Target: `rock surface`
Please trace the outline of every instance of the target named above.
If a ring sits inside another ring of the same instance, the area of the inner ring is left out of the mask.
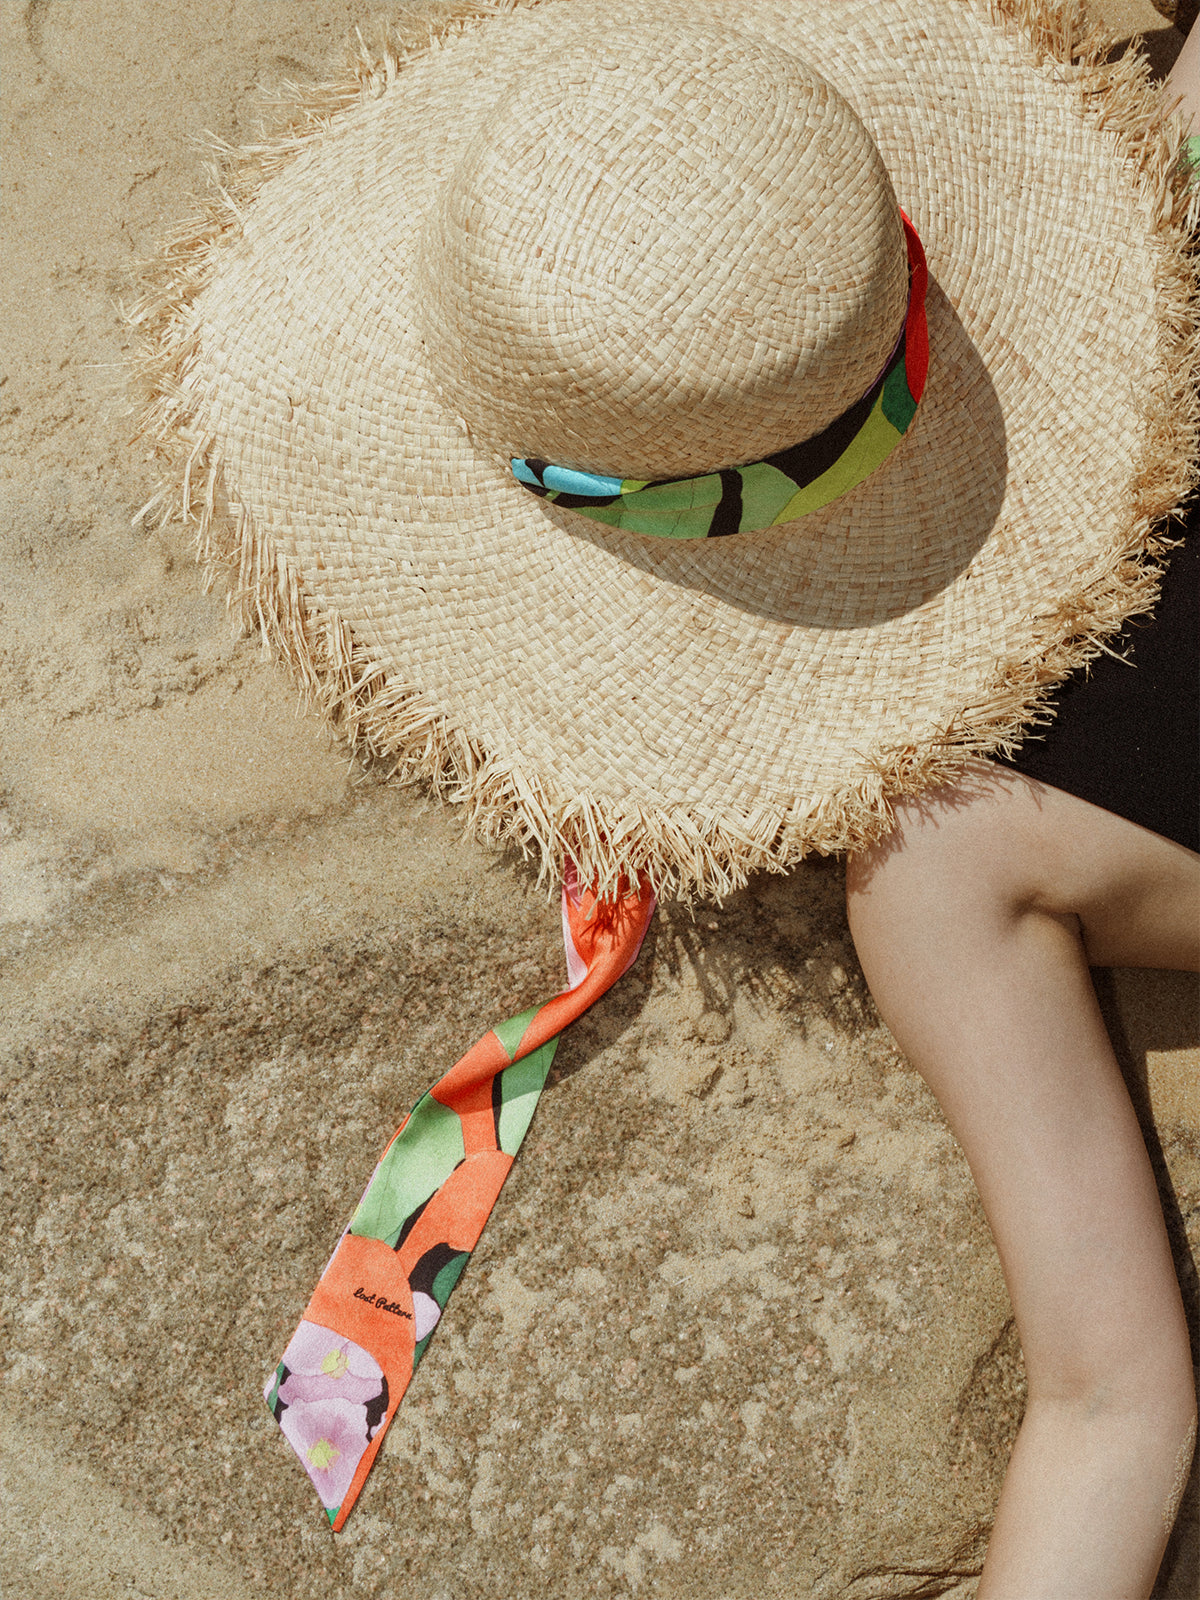
[[[756,883],[720,908],[661,915],[633,975],[568,1034],[524,1151],[344,1534],[335,1541],[259,1395],[381,1146],[413,1099],[491,1023],[548,996],[563,980],[556,914],[515,863],[462,840],[454,817],[349,765],[275,670],[229,636],[219,600],[199,595],[184,536],[130,531],[150,485],[132,453],[116,364],[128,353],[116,299],[201,182],[201,130],[234,140],[254,134],[254,81],[319,77],[361,13],[350,0],[226,0],[212,6],[38,0],[4,6],[6,185],[0,668],[0,1060],[5,1175],[0,1570],[16,1596],[308,1597],[656,1594],[710,1600],[770,1595],[856,1600],[974,1593],[998,1483],[1022,1407],[1022,1368],[999,1270],[967,1171],[932,1101],[873,1013],[848,939],[836,863]],[[1104,975],[1101,995],[1155,1154],[1192,1319],[1200,1219],[1200,1046],[1193,981],[1171,974]],[[1157,1592],[1184,1600],[1200,1574],[1195,1480]]]

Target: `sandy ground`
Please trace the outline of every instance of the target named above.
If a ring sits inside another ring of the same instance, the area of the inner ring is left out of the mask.
[[[235,142],[256,132],[256,84],[322,77],[365,14],[352,0],[0,0],[4,93],[3,455],[0,479],[0,1025],[6,1239],[0,1407],[0,1588],[20,1597],[359,1596],[419,1589],[432,1600],[487,1594],[883,1597],[972,1593],[1000,1468],[1021,1410],[1021,1371],[1002,1283],[965,1169],[932,1103],[873,1014],[846,933],[835,862],[755,884],[717,910],[662,916],[637,973],[569,1035],[525,1151],[344,1536],[335,1541],[258,1396],[379,1148],[415,1096],[484,1029],[559,987],[558,919],[518,864],[465,841],[454,816],[355,767],[251,642],[231,639],[220,598],[199,593],[186,531],[146,534],[130,525],[154,484],[129,439],[121,300],[136,294],[136,267],[202,186],[205,130]],[[1192,1316],[1200,1222],[1200,1037],[1194,982],[1171,974],[1104,975],[1101,994],[1154,1151]],[[1194,1481],[1158,1593],[1193,1596],[1199,1577]],[[1156,59],[1170,59],[1173,33],[1141,0],[1108,0],[1114,27],[1147,30]]]

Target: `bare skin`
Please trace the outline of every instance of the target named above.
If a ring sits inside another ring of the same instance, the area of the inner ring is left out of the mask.
[[[1139,1600],[1151,1591],[1185,1482],[1195,1443],[1196,1405],[1186,1325],[1150,1164],[1095,998],[1087,968],[1112,965],[1200,969],[1200,856],[1081,800],[981,761],[956,786],[897,809],[897,829],[884,843],[847,863],[849,921],[869,985],[897,1040],[932,1088],[966,1154],[998,1247],[1024,1350],[1029,1387],[1026,1415],[1009,1463],[978,1600]],[[1194,25],[1164,85],[1189,133],[1200,132],[1200,29]]]
[[[932,1088],[966,1154],[999,1250],[1026,1359],[1030,1397],[998,1510],[978,1600],[1134,1600],[1151,1592],[1190,1460],[1196,1409],[1186,1325],[1150,1164],[1095,998],[1089,964],[1200,969],[1200,856],[1081,800],[981,761],[956,786],[898,808],[896,832],[879,846],[850,860],[847,881],[850,924],[871,991],[896,1039]]]

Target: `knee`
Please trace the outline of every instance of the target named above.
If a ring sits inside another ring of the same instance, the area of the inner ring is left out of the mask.
[[[847,857],[846,885],[849,903],[865,916],[885,907],[888,914],[922,915],[960,901],[999,902],[1027,897],[1037,853],[1030,838],[1028,786],[1010,782],[1008,774],[980,762],[959,782],[895,804],[892,831],[878,842]]]
[[[1178,1439],[1196,1428],[1197,1399],[1187,1330],[1175,1301],[1157,1317],[1152,1306],[1139,1307],[1138,1328],[1131,1337],[1129,1328],[1115,1321],[1109,1337],[1093,1323],[1086,1345],[1082,1348],[1067,1336],[1053,1347],[1032,1353],[1027,1362],[1029,1403],[1062,1407],[1088,1419],[1128,1419],[1131,1426]]]
[[[905,964],[940,966],[946,956],[989,947],[1023,909],[1038,902],[1032,874],[1034,857],[1022,837],[1021,819],[1005,788],[980,782],[947,788],[895,806],[895,829],[880,842],[849,856],[846,865],[847,918],[868,982],[874,990],[904,951]]]

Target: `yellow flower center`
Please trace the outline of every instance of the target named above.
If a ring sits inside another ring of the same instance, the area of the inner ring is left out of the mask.
[[[319,1439],[307,1450],[307,1459],[318,1471],[327,1469],[339,1458],[341,1453],[329,1440]]]
[[[344,1350],[335,1347],[326,1354],[321,1364],[321,1373],[339,1380],[348,1371],[348,1358]]]

